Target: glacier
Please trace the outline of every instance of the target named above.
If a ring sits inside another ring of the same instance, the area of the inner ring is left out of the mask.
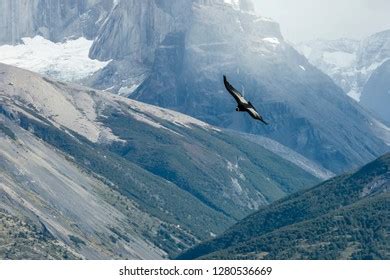
[[[360,41],[352,39],[344,38],[333,40],[316,40],[297,44],[296,47],[312,64],[331,77],[344,91],[347,95],[356,101],[360,103],[363,91],[366,84],[369,80],[372,74],[382,65],[390,59],[390,30],[386,30],[372,35]]]
[[[87,77],[105,67],[111,61],[100,61],[96,59],[90,59],[88,53],[93,41],[87,39],[82,37],[74,40],[68,40],[64,42],[55,43],[40,36],[36,36],[32,38],[28,37],[22,38],[22,44],[15,45],[4,45],[0,46],[0,62],[49,76],[56,79],[69,82],[75,82]]]

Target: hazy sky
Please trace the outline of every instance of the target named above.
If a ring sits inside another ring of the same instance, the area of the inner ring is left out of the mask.
[[[360,39],[372,34],[386,29],[390,29],[390,0],[252,0],[256,5],[259,14],[272,18],[280,23],[282,32],[285,38],[290,41],[296,42],[320,38],[333,39],[344,37],[355,38]]]

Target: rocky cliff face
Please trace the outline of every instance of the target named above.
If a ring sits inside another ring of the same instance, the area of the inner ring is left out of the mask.
[[[92,0],[70,1],[48,0],[5,0],[0,2],[0,44],[18,44],[23,37],[33,37],[38,34],[53,41],[60,41],[67,37],[78,37],[83,36],[89,39],[94,38],[104,19],[113,5],[112,0]]]
[[[169,32],[174,32],[183,31],[186,25],[186,21],[191,5],[191,1],[187,0],[181,0],[159,1],[151,0],[143,1],[131,0],[129,1],[120,1],[112,11],[103,26],[90,51],[90,57],[102,60],[114,59],[119,60],[126,58],[131,60],[149,63],[153,62],[154,54],[155,50]]]
[[[357,78],[357,74],[355,68],[357,61],[357,55],[360,45],[360,41],[344,38],[336,40],[315,40],[297,45],[297,49],[315,66],[325,73],[329,75],[335,82],[338,85],[352,98],[359,101],[360,95],[360,90],[361,86]]]
[[[359,42],[355,40],[343,39],[331,41],[321,40],[302,44],[298,46],[300,50],[309,60],[314,65],[326,73],[351,97],[360,103],[361,100],[361,105],[372,112],[376,116],[383,120],[389,122],[390,118],[388,114],[387,104],[389,87],[386,83],[386,79],[388,64],[390,57],[390,30],[374,34]]]
[[[362,164],[388,149],[383,142],[389,142],[389,131],[375,121],[355,104],[343,96],[342,92],[329,78],[313,67],[284,40],[275,21],[255,15],[250,1],[226,0],[175,0],[119,1],[114,3],[103,1],[68,2],[62,5],[42,0],[37,0],[36,5],[42,7],[43,15],[31,22],[44,22],[43,26],[48,26],[47,20],[55,16],[61,19],[58,24],[52,24],[53,33],[47,32],[51,36],[61,39],[67,34],[80,35],[79,29],[72,29],[79,21],[88,23],[93,17],[87,16],[94,7],[105,7],[103,11],[111,11],[105,20],[103,15],[98,21],[100,28],[90,52],[91,57],[111,62],[84,82],[89,85],[153,104],[184,112],[215,125],[242,131],[269,136],[322,165],[337,172]],[[265,128],[252,121],[245,115],[234,112],[234,102],[224,89],[221,79],[223,74],[227,75],[234,85],[245,92],[247,96],[273,125]],[[73,20],[73,14],[82,13],[78,19]]]
[[[305,55],[312,64],[327,74],[352,98],[359,101],[364,88],[374,71],[387,60],[390,59],[390,31],[384,31],[372,35],[361,41],[347,39],[331,40],[333,41],[323,40],[319,40],[303,43],[297,46],[301,53]]]
[[[90,57],[102,60],[113,60],[106,68],[96,74],[85,83],[103,90],[108,88],[114,92],[118,92],[122,95],[127,95],[132,92],[149,76],[155,59],[155,53],[167,36],[169,37],[171,33],[185,33],[191,23],[191,14],[192,0],[167,0],[161,1],[153,0],[141,1],[132,0],[128,1],[120,1],[111,12],[102,27],[90,50]],[[218,2],[222,4],[221,0],[206,1],[196,0],[207,4]]]
[[[390,59],[390,29],[382,32],[377,33],[363,40],[359,49],[358,54],[357,64],[358,68],[362,68],[371,66],[371,69],[375,67],[376,68],[382,64],[386,60]]]
[[[390,123],[390,81],[389,79],[390,75],[390,60],[388,60],[375,70],[368,81],[364,87],[363,92],[361,98],[361,105],[367,108],[377,115],[386,122]]]
[[[330,169],[337,172],[354,167],[384,152],[386,148],[382,140],[375,136],[370,125],[371,118],[342,94],[341,90],[326,76],[310,65],[308,61],[283,40],[277,23],[241,9],[238,1],[192,1],[187,20],[190,24],[169,25],[166,19],[157,25],[166,27],[150,38],[158,38],[150,44],[142,43],[139,52],[147,50],[145,54],[136,56],[144,60],[138,64],[122,58],[126,55],[130,47],[122,48],[122,44],[129,44],[133,41],[140,42],[140,38],[148,38],[149,32],[135,28],[138,32],[121,34],[123,23],[115,21],[119,16],[112,17],[110,30],[117,30],[109,36],[121,37],[126,42],[111,44],[104,58],[118,57],[121,61],[114,61],[96,76],[92,83],[103,88],[110,88],[125,94],[134,99],[184,112],[215,125],[253,133],[266,135],[290,147]],[[272,125],[266,128],[255,123],[246,116],[234,112],[234,102],[224,89],[221,79],[223,74],[227,75],[236,86],[263,112]],[[105,49],[103,42],[96,39],[94,49]],[[123,84],[121,90],[113,85],[112,80]],[[148,22],[156,22],[152,17]],[[171,5],[173,1],[165,1]],[[119,54],[114,52],[119,48]]]
[[[357,67],[361,70],[364,83],[362,88],[361,105],[373,112],[374,115],[377,116],[388,123],[390,123],[390,112],[389,108],[390,100],[390,86],[389,82],[390,68],[390,30],[388,30],[372,35],[362,42],[361,47],[358,54]]]

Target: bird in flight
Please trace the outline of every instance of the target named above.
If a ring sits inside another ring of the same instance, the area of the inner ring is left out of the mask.
[[[226,76],[225,75],[223,76],[224,80],[224,84],[228,92],[233,96],[237,103],[237,106],[236,111],[241,112],[247,112],[253,118],[262,122],[267,125],[269,125],[257,111],[253,105],[243,97],[241,93],[232,86],[227,80]]]

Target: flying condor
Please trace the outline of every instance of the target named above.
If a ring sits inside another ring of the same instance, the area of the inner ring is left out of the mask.
[[[269,125],[257,111],[254,106],[243,97],[241,93],[232,86],[227,80],[225,74],[223,77],[225,86],[228,92],[233,96],[237,103],[237,106],[236,111],[241,112],[247,112],[253,118],[262,122],[267,125]]]

